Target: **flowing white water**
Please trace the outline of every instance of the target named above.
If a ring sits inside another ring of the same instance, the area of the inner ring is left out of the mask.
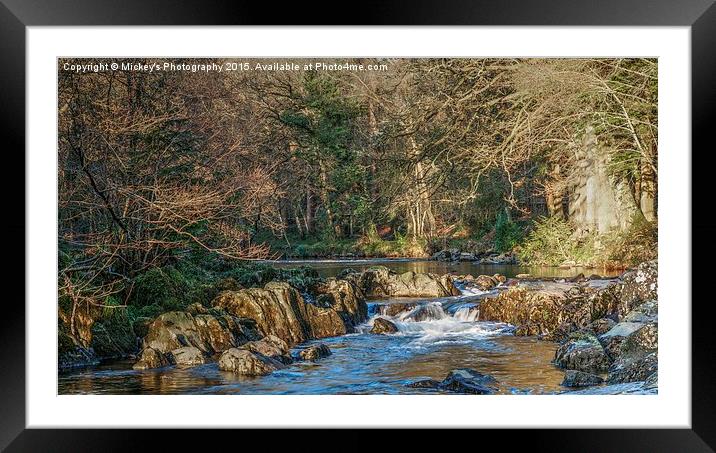
[[[479,307],[466,305],[458,308],[453,315],[453,317],[461,321],[470,322],[476,322],[479,318]]]
[[[473,302],[464,302],[460,301],[466,296],[457,296],[436,301],[420,303],[415,306],[409,305],[401,312],[392,316],[385,314],[385,310],[380,307],[372,307],[371,312],[377,313],[364,324],[358,327],[359,333],[368,333],[372,327],[375,319],[380,318],[386,319],[392,322],[399,331],[392,335],[405,336],[415,338],[410,344],[417,346],[424,344],[457,343],[469,342],[478,339],[498,335],[510,334],[514,328],[508,324],[502,323],[479,321],[479,306]],[[448,304],[450,308],[446,311],[442,303]]]

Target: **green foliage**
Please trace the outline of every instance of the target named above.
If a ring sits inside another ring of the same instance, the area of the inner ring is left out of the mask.
[[[519,224],[509,219],[505,213],[500,213],[497,217],[495,225],[495,250],[499,252],[506,252],[512,250],[517,245],[524,235],[523,231]]]
[[[656,224],[646,221],[642,215],[636,214],[629,228],[625,233],[608,235],[605,239],[605,264],[616,264],[624,266],[634,266],[640,263],[657,258],[658,246],[658,230]]]
[[[577,241],[573,238],[573,232],[571,226],[565,221],[558,217],[542,217],[535,222],[533,229],[521,245],[519,252],[520,261],[526,264],[539,265],[558,265],[563,262],[569,260],[574,259],[577,253],[578,245]]]
[[[153,268],[140,275],[135,278],[132,293],[131,303],[140,307],[149,305],[156,304],[168,310],[177,309],[181,307],[184,296],[188,287],[185,277],[177,269],[172,266],[166,266],[162,268]]]
[[[604,268],[621,268],[657,258],[657,226],[644,220],[643,216],[638,215],[633,219],[632,226],[625,232],[614,231],[600,235],[592,234],[577,238],[570,224],[561,218],[556,217],[542,218],[536,221],[533,230],[518,248],[520,260],[523,264],[540,265],[559,265],[565,262],[572,262],[579,265]]]

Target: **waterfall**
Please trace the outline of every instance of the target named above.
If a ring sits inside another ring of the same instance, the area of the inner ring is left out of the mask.
[[[476,322],[479,318],[479,307],[466,305],[458,308],[452,316],[456,319],[465,322]]]

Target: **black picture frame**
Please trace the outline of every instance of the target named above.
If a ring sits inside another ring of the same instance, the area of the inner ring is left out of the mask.
[[[706,160],[712,139],[712,111],[716,103],[716,63],[716,7],[713,0],[520,0],[467,0],[451,1],[421,0],[410,2],[366,0],[348,12],[337,3],[320,1],[277,5],[266,2],[244,2],[185,0],[126,0],[121,2],[106,0],[55,1],[49,0],[0,0],[0,126],[4,131],[3,153],[6,175],[2,178],[6,248],[14,247],[6,274],[6,287],[25,279],[24,243],[17,238],[26,237],[25,198],[18,195],[18,187],[25,187],[25,36],[27,26],[140,25],[280,25],[284,24],[387,25],[672,26],[691,26],[692,100],[692,148],[703,147],[703,152],[692,154],[692,207],[707,206],[713,167]],[[649,429],[629,430],[524,430],[508,436],[496,433],[495,439],[508,439],[512,445],[572,451],[713,451],[716,447],[716,400],[713,389],[715,348],[709,314],[712,298],[698,297],[698,290],[673,303],[687,304],[692,298],[692,429],[664,430]],[[16,284],[19,293],[5,299],[0,317],[3,361],[0,371],[0,446],[10,451],[45,451],[125,450],[167,442],[165,435],[125,430],[53,430],[25,429],[25,329],[24,288]],[[698,265],[699,258],[713,256],[716,223],[701,210],[692,209],[692,243],[700,246],[692,255],[692,284],[709,281],[708,267]],[[217,440],[232,433],[224,431],[210,439]],[[668,150],[683,153],[686,158],[690,150]],[[697,236],[705,240],[693,242]]]

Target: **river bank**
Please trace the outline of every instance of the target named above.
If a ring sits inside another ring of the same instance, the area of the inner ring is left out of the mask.
[[[299,291],[286,284],[270,283],[262,289],[225,290],[206,307],[200,304],[180,314],[165,314],[145,322],[135,351],[121,359],[60,372],[60,393],[446,393],[470,393],[470,388],[439,385],[453,370],[472,369],[493,377],[496,383],[488,388],[488,393],[561,393],[592,382],[594,391],[610,392],[604,384],[636,383],[612,389],[616,392],[654,393],[657,387],[640,388],[655,372],[655,341],[644,343],[645,332],[655,334],[656,308],[637,311],[657,293],[645,287],[655,283],[656,265],[617,278],[559,277],[489,277],[485,274],[393,272],[386,267],[369,270],[334,272],[340,278],[319,276],[323,284]],[[370,333],[379,318],[395,325],[395,332],[385,335]],[[301,352],[320,345],[329,351],[328,355],[305,361]],[[437,262],[394,260],[380,264],[397,267]],[[261,365],[261,376],[246,376],[247,363]],[[266,340],[276,335],[282,343]]]

